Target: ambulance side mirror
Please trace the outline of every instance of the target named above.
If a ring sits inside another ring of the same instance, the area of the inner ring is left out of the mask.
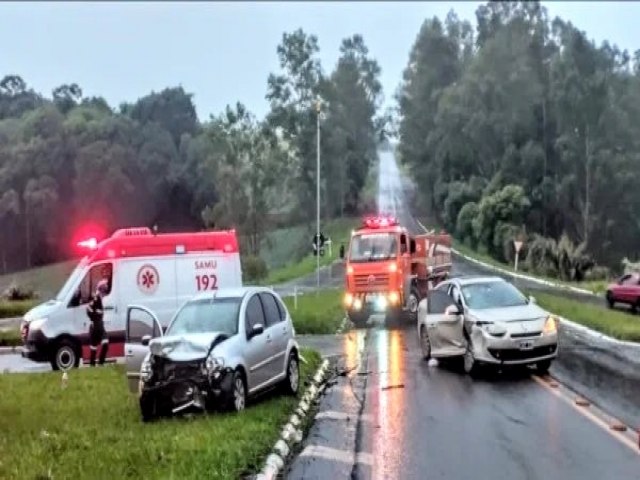
[[[75,291],[69,302],[69,307],[76,307],[80,305],[81,293],[80,289],[79,289]]]
[[[141,340],[141,344],[144,346],[148,346],[152,338],[152,336],[148,334],[146,335],[144,335]]]

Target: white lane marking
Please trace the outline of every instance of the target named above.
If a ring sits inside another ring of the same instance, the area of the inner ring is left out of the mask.
[[[325,419],[343,421],[353,421],[355,424],[358,420],[357,415],[349,414],[344,412],[334,411],[322,411],[317,414],[315,418],[318,420]],[[372,416],[368,414],[362,414],[360,417],[361,421],[372,422],[373,420]]]
[[[631,439],[631,433],[617,432],[613,431],[607,423],[600,416],[605,417],[609,417],[592,405],[588,407],[577,406],[574,401],[569,397],[567,392],[562,390],[569,390],[556,381],[562,388],[553,388],[546,383],[542,378],[534,375],[532,377],[535,382],[571,406],[577,411],[623,444],[631,449],[635,454],[640,455],[640,450],[638,444]],[[593,412],[598,412],[599,416]]]
[[[354,459],[354,452],[341,450],[323,446],[313,445],[308,445],[299,456],[304,457],[310,457],[321,458],[333,461],[337,461],[349,464],[359,463],[370,466],[373,466],[373,455],[366,452],[358,452]]]

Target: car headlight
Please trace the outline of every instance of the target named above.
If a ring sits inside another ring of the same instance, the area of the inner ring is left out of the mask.
[[[142,363],[140,373],[140,377],[143,382],[146,382],[151,378],[152,374],[152,363],[151,358],[149,355]]]
[[[39,318],[31,321],[30,323],[29,321],[29,329],[32,330],[37,330],[41,329],[42,325],[47,321],[47,317],[42,317],[44,318]]]
[[[557,333],[557,330],[558,322],[557,318],[551,315],[547,317],[543,330],[543,334],[552,334]]]
[[[485,322],[478,322],[478,326],[482,328],[485,332],[493,336],[498,337],[504,336],[506,334],[507,330],[503,325],[499,323]]]
[[[206,373],[210,376],[220,372],[224,367],[225,363],[223,357],[218,357],[208,356],[205,362],[205,367]]]

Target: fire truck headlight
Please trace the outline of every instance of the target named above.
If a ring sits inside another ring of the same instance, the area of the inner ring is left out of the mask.
[[[389,303],[393,305],[397,305],[399,302],[399,293],[394,291],[389,294]]]
[[[392,272],[396,272],[397,270],[397,265],[396,263],[393,263],[389,264],[389,271]]]
[[[354,300],[353,305],[354,310],[358,311],[362,309],[362,300],[358,298]]]
[[[380,296],[377,300],[377,306],[379,310],[383,311],[386,309],[387,305],[387,300],[384,296]]]
[[[346,293],[344,296],[344,304],[346,308],[350,308],[353,303],[353,295],[350,293]]]

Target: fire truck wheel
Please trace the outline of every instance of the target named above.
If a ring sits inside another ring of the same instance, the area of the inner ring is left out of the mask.
[[[407,299],[407,313],[409,320],[413,322],[417,320],[418,305],[420,300],[420,296],[416,287],[413,287]]]
[[[348,311],[348,318],[355,326],[360,328],[365,327],[368,319],[367,313],[362,311]]]

